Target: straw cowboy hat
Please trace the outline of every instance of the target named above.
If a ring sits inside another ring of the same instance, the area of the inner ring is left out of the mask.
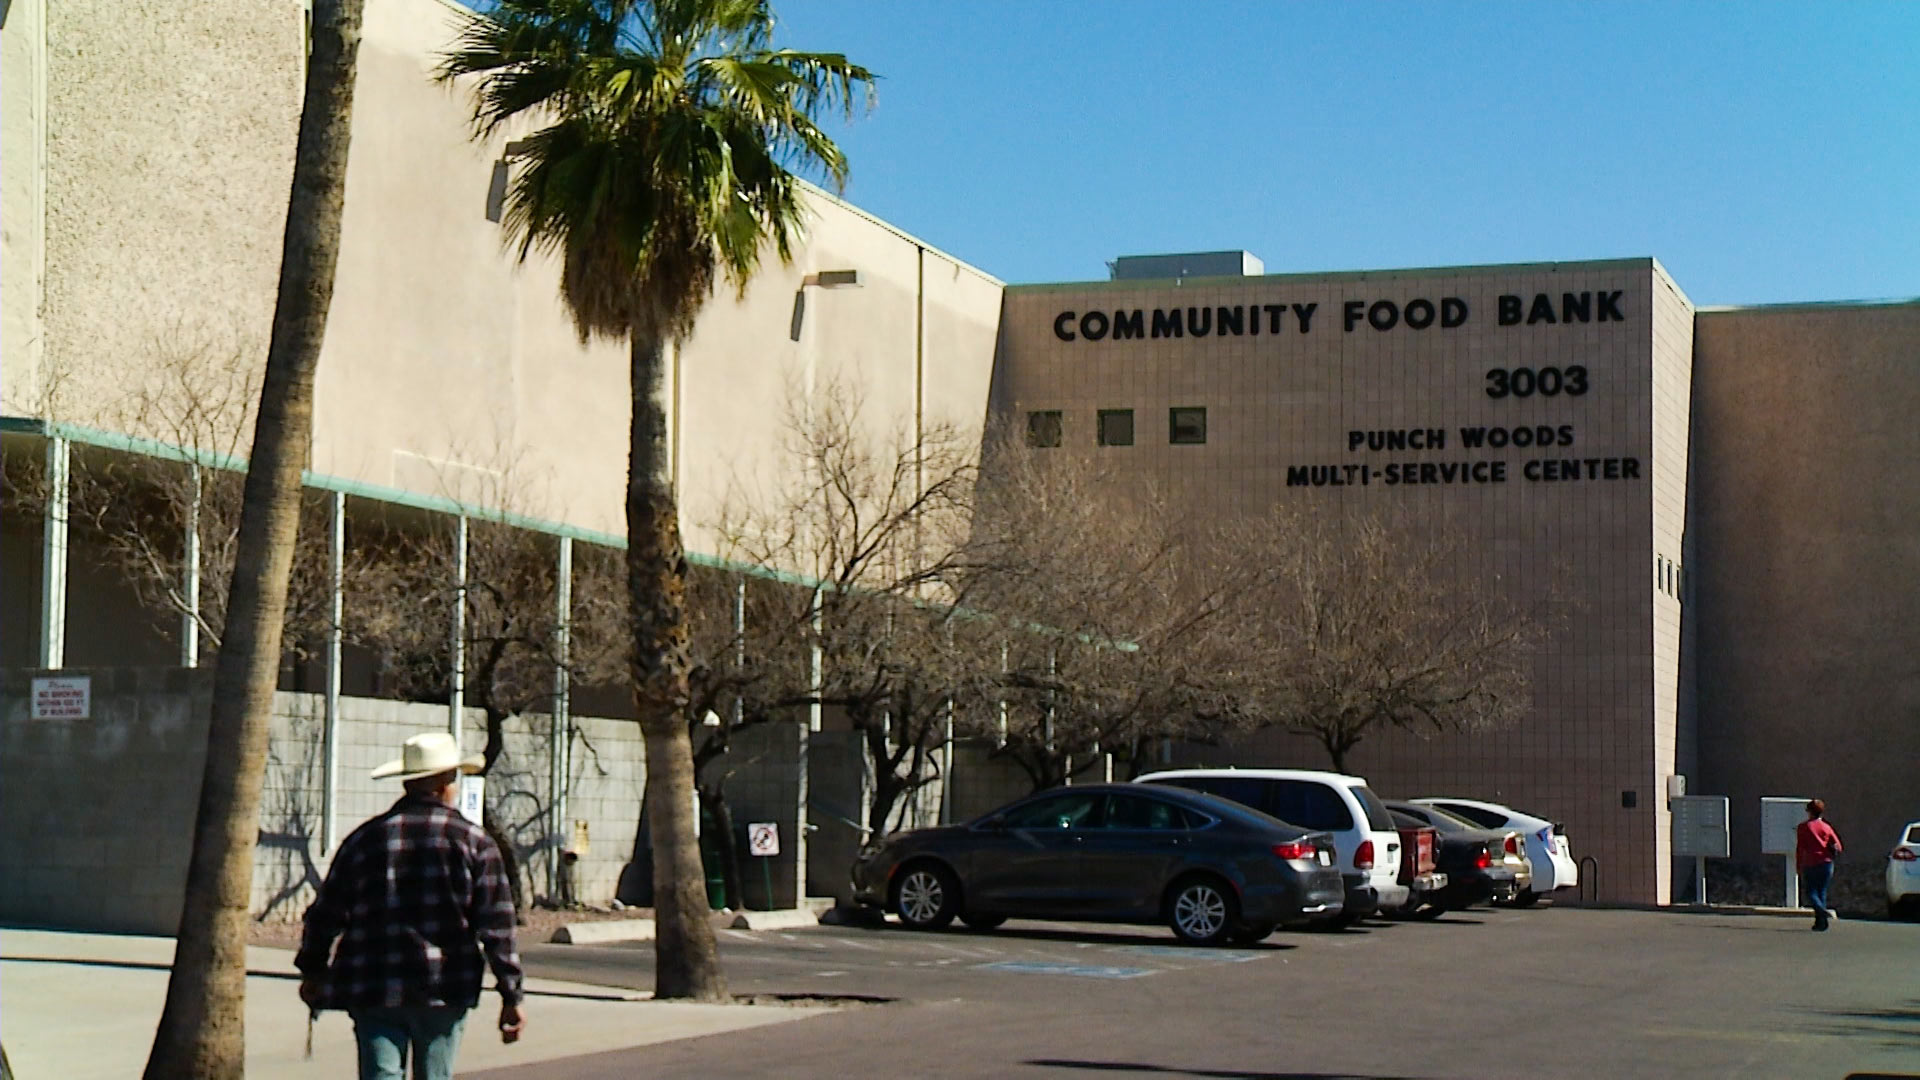
[[[484,756],[479,754],[462,756],[452,736],[444,732],[431,732],[413,736],[404,741],[402,758],[385,763],[371,771],[370,777],[376,779],[395,777],[402,780],[410,780],[455,770],[468,774],[478,774],[484,766]]]

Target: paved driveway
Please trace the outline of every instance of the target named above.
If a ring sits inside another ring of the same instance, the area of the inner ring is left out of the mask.
[[[1455,914],[1435,923],[1371,924],[1358,933],[1278,935],[1267,948],[1213,951],[1179,948],[1165,931],[1015,924],[991,933],[822,928],[791,933],[722,935],[729,975],[740,992],[869,995],[897,1000],[797,1024],[549,1063],[536,1072],[500,1071],[487,1077],[891,1077],[1568,1077],[1843,1077],[1856,1073],[1920,1077],[1920,925],[1847,922],[1825,936],[1808,933],[1803,922],[1777,917],[1551,909]],[[534,945],[527,951],[530,971],[578,981],[645,986],[650,979],[648,950]]]

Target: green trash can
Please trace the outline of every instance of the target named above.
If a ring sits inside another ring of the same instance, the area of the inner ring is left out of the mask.
[[[708,900],[711,910],[721,910],[728,906],[724,872],[722,867],[723,860],[717,846],[710,840],[715,834],[711,817],[702,811],[700,846]]]

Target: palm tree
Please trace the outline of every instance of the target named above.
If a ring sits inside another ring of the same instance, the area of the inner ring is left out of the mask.
[[[208,744],[176,950],[164,1009],[144,1074],[147,1080],[236,1080],[244,1075],[244,991],[253,859],[274,692],[280,667],[282,633],[311,427],[314,380],[327,321],[339,251],[353,97],[364,0],[314,0],[311,47],[283,244],[283,259],[254,439],[247,472],[224,634],[216,661]]]
[[[523,259],[536,250],[561,260],[561,291],[581,339],[626,339],[630,348],[631,430],[627,498],[629,597],[635,642],[632,665],[647,766],[646,815],[652,824],[657,996],[721,1000],[727,993],[710,927],[695,825],[690,741],[680,713],[689,693],[691,658],[685,596],[686,565],[668,467],[660,392],[666,348],[684,341],[721,275],[743,291],[767,245],[786,263],[803,227],[804,201],[790,164],[845,184],[846,157],[815,121],[820,110],[853,111],[857,95],[871,103],[873,75],[841,56],[773,49],[773,14],[765,0],[501,0],[467,21],[437,74],[443,82],[478,75],[474,111],[476,138],[492,137],[518,121],[538,126],[513,147],[519,166],[507,195],[506,223]]]

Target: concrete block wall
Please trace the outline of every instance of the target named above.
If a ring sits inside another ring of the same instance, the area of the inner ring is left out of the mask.
[[[30,720],[31,671],[10,671],[0,678],[0,757],[7,776],[0,793],[0,921],[90,930],[171,935],[177,928],[204,758],[211,691],[210,672],[154,669],[66,670],[62,676],[92,676],[91,716],[84,720]]]

